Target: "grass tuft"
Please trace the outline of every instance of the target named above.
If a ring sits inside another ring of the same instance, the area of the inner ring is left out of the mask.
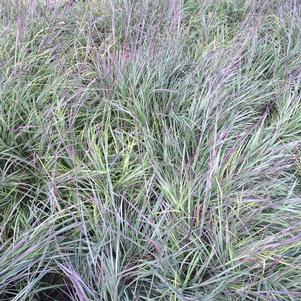
[[[18,1],[0,0],[0,300],[7,301],[69,300],[74,301],[123,301],[164,300],[168,301],[259,300],[301,300],[301,208],[300,195],[301,161],[300,156],[301,134],[301,7],[298,1],[186,0],[45,1],[31,0]]]

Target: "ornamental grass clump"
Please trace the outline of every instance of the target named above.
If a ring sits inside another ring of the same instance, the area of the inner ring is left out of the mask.
[[[0,301],[157,301],[301,300],[301,51],[301,6],[298,0],[158,0],[50,1],[28,0],[0,0]]]

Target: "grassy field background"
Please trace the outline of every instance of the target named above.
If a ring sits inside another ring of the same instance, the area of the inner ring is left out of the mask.
[[[301,300],[301,159],[301,4],[299,0],[156,0],[43,1],[0,0],[0,301],[131,301],[156,300],[181,301],[274,300]]]

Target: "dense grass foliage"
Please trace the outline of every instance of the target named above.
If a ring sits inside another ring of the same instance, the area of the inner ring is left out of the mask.
[[[297,0],[98,0],[76,1],[0,0],[0,300],[45,301],[119,301],[166,300],[170,301],[275,300],[301,300],[301,161],[300,153],[301,131],[301,2]]]

